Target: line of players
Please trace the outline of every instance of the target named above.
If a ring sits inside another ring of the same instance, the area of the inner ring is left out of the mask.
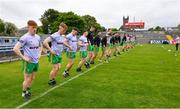
[[[96,27],[90,27],[92,28],[88,31],[84,31],[81,37],[77,37],[78,33],[78,29],[76,28],[72,29],[72,32],[65,36],[64,34],[65,34],[68,28],[66,24],[64,23],[60,23],[59,28],[59,30],[45,39],[42,44],[39,36],[36,34],[37,28],[37,24],[35,21],[31,20],[27,22],[28,28],[28,33],[27,33],[20,38],[19,42],[15,45],[14,49],[13,49],[15,53],[23,59],[23,65],[24,75],[23,88],[22,97],[27,98],[31,97],[30,89],[32,82],[35,78],[35,75],[38,70],[39,66],[39,60],[41,56],[41,53],[44,46],[48,51],[48,58],[52,65],[52,68],[49,75],[49,79],[48,83],[51,87],[52,86],[56,85],[56,79],[60,70],[62,61],[62,54],[65,50],[68,60],[66,66],[65,70],[64,68],[63,76],[66,77],[70,76],[70,71],[74,64],[74,62],[76,58],[77,51],[79,51],[80,55],[80,59],[81,58],[76,71],[81,73],[83,65],[87,68],[91,68],[90,67],[91,64],[95,64],[95,61],[98,56],[99,53],[102,53],[99,55],[101,55],[99,59],[100,62],[104,61],[108,63],[109,63],[109,59],[111,56],[115,56],[120,55],[121,50],[123,52],[129,49],[134,47],[135,37],[131,35],[125,34],[121,34],[117,32],[112,32],[111,28],[106,32],[100,32],[95,36],[96,31]],[[23,53],[23,55],[20,50],[22,47]],[[103,52],[99,52],[100,48]],[[51,47],[50,45],[49,43],[51,43]]]

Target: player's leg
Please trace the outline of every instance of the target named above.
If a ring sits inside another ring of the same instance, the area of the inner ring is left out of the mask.
[[[115,51],[116,53],[116,49],[115,44],[112,44],[112,54],[110,55],[116,56]]]
[[[176,51],[178,51],[179,44],[177,42],[176,47]]]
[[[32,83],[35,78],[36,74],[36,72],[33,72],[30,77],[29,80],[30,78],[26,92],[27,94],[28,92],[28,96],[31,96],[30,88],[31,88]]]
[[[27,98],[31,96],[31,93],[29,91],[32,84],[33,79],[34,81],[35,76],[35,72],[39,71],[38,70],[38,68],[39,66],[37,62],[36,64],[34,63],[23,62],[24,76],[23,86],[23,90],[22,97]]]
[[[34,79],[35,81],[36,73],[37,72],[33,72],[31,76],[31,81],[30,81],[28,89],[30,89],[31,86],[33,82]]]
[[[29,96],[31,96],[30,89],[31,86],[34,79],[35,79],[36,73],[38,71],[39,67],[39,63],[32,63],[32,71],[30,72],[32,72],[31,76],[31,80],[29,81],[29,85],[27,89],[27,90],[29,94]]]
[[[22,85],[23,87],[22,91],[23,89],[22,96],[22,97],[26,98],[30,97],[30,94],[28,90],[29,90],[31,82],[32,78],[31,80],[32,76],[31,78],[32,74],[30,74],[24,73],[24,80]]]
[[[74,60],[76,57],[76,52],[68,52],[67,56],[69,59],[68,60],[68,64],[66,66],[64,73],[63,72],[64,77],[68,77],[69,76],[69,72],[72,67],[74,64]]]
[[[111,45],[109,43],[106,51],[106,55],[109,57],[110,57],[111,49]]]
[[[83,71],[81,69],[81,68],[86,62],[87,52],[88,51],[80,51],[80,55],[81,59],[78,65],[77,72]],[[86,68],[88,68],[87,66]]]
[[[49,80],[48,84],[51,86],[56,85],[56,80],[55,80],[59,71],[59,70],[61,66],[61,64],[60,64],[62,60],[62,57],[57,55],[52,55],[52,69],[49,75]]]
[[[83,71],[81,70],[83,69],[81,69],[84,64],[85,64],[86,60],[86,58],[81,58],[81,60],[78,65],[78,67],[76,71],[79,72]]]
[[[53,67],[49,75],[49,80],[48,84],[52,86],[56,84],[56,80],[55,79],[58,73],[60,68],[60,64],[53,64]]]
[[[113,56],[112,55],[114,51],[114,49],[113,44],[110,45],[109,56]]]
[[[106,63],[109,63],[109,57],[110,59],[109,52],[109,47],[106,47],[105,54],[104,55],[104,59]]]
[[[92,54],[91,58],[90,59],[90,64],[94,64],[95,53],[95,49],[93,45],[91,46],[91,50],[90,50]]]
[[[117,54],[120,55],[120,44],[118,44],[117,47]]]
[[[93,50],[92,55],[92,56],[90,60],[90,64],[94,64],[95,52]]]
[[[68,77],[69,76],[69,72],[72,67],[74,64],[74,60],[72,59],[68,59],[68,64],[66,66],[65,70],[63,74],[64,77]]]
[[[94,55],[92,59],[91,63],[94,64],[94,62],[98,55],[99,49],[99,47],[95,47],[94,51]]]
[[[98,61],[101,62],[102,62],[103,56],[104,58],[105,51],[105,47],[103,45],[101,48],[101,54]]]
[[[91,48],[92,50],[91,45],[89,45],[88,48],[88,55],[86,59],[86,64],[90,64],[91,57],[93,56],[92,53],[92,52]]]

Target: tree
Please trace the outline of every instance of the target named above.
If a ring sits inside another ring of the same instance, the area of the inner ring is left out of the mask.
[[[180,28],[180,24],[178,24],[177,27]]]
[[[15,24],[9,22],[5,22],[5,33],[4,31],[5,35],[7,35],[12,36],[17,34],[18,30],[18,29],[15,25]]]
[[[118,31],[118,29],[116,28],[112,28],[112,31]]]
[[[161,27],[160,26],[156,26],[158,27],[155,27],[154,31],[161,31]]]
[[[105,31],[105,27],[102,26],[98,23],[97,22],[96,18],[92,16],[88,15],[86,15],[82,16],[82,17],[85,23],[85,28],[84,26],[85,30],[89,30],[92,26],[96,28],[98,32],[99,31]]]
[[[42,27],[43,33],[47,34],[51,34],[57,31],[60,23],[62,22],[66,23],[68,27],[68,31],[66,32],[69,32],[75,27],[79,29],[81,33],[82,32],[86,30],[89,30],[91,26],[97,27],[95,28],[99,31],[103,31],[106,29],[103,27],[98,23],[97,22],[95,17],[89,15],[81,16],[78,15],[72,12],[59,12],[56,10],[52,9],[48,9],[48,11],[47,9],[41,17],[40,20],[42,24]]]
[[[3,20],[0,19],[0,35],[3,35],[4,33],[5,28],[5,24],[4,24]]]
[[[91,28],[91,26],[95,26],[93,27],[98,26],[97,23],[96,19],[95,18],[95,17],[89,15],[86,15],[82,16],[82,17],[85,23],[85,29],[87,30]]]
[[[66,12],[64,13],[60,13],[56,21],[54,21],[51,27],[52,33],[58,30],[59,25],[62,21],[63,22],[68,25],[68,31],[66,32],[70,32],[72,29],[73,28],[77,28],[81,31],[79,32],[82,32],[86,29],[84,28],[85,26],[84,20],[80,17],[82,16],[79,16],[72,12]]]
[[[43,31],[42,26],[39,26],[37,30],[38,35],[39,34],[43,34]]]
[[[148,31],[154,31],[154,28],[149,28]]]
[[[42,24],[42,29],[45,34],[51,33],[50,30],[49,30],[52,25],[54,21],[56,21],[59,15],[59,12],[56,10],[52,9],[48,9],[48,11],[47,9],[41,17],[40,20]]]

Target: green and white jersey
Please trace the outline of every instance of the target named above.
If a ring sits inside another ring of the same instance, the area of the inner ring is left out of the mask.
[[[88,42],[86,37],[85,36],[81,36],[79,39],[79,41],[81,41],[83,45],[84,46],[80,46],[80,51],[87,51],[87,44]]]
[[[73,36],[71,33],[67,35],[66,38],[66,39],[68,43],[72,48],[72,52],[76,52],[77,50],[77,36]],[[69,47],[68,49],[67,47],[67,51],[70,51]]]

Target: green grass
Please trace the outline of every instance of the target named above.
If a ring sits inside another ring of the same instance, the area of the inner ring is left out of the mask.
[[[175,57],[173,51],[169,52],[168,53],[168,49],[174,49],[173,45],[164,45],[164,50],[161,46],[163,45],[145,45],[139,46],[125,53],[119,57],[113,58],[109,64],[104,64],[89,72],[71,81],[63,86],[56,89],[44,96],[32,102],[25,106],[25,108],[121,108],[166,108],[180,108],[180,56]],[[23,75],[21,72],[21,62],[14,62],[10,63],[0,64],[0,81],[1,79],[0,88],[0,107],[5,108],[12,108],[16,107],[26,101],[21,98],[21,86],[23,79]],[[47,63],[47,58],[43,57],[40,61],[40,68],[36,78],[33,84],[32,89],[33,97],[35,97],[51,88],[47,84],[49,73],[51,69],[51,64]],[[61,70],[57,80],[58,84],[63,82],[68,79],[63,78],[61,74],[64,68],[67,61],[64,57]],[[79,59],[77,59],[75,66],[72,70],[72,76],[78,75],[75,71]]]

